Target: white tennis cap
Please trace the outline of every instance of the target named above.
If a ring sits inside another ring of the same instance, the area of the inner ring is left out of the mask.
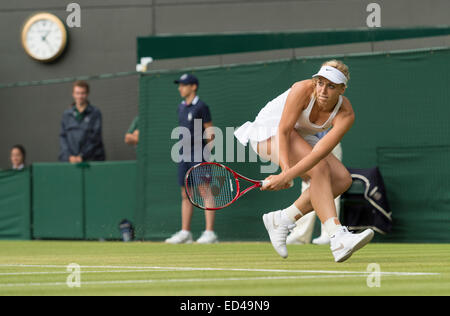
[[[329,66],[322,66],[320,70],[317,74],[313,75],[313,77],[321,76],[327,79],[336,84],[343,84],[347,85],[347,77],[339,70],[333,67]]]

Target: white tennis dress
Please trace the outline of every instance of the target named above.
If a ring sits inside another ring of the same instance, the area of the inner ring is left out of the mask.
[[[292,89],[290,89],[285,92],[271,101],[267,103],[265,107],[261,110],[253,122],[247,122],[237,129],[234,134],[237,139],[245,146],[250,142],[253,148],[256,143],[269,139],[277,134],[278,128],[288,95]],[[310,122],[309,117],[315,102],[316,98],[312,97],[308,107],[302,112],[297,121],[294,128],[312,147],[320,140],[314,134],[328,130],[332,126],[332,121],[338,112],[342,104],[343,100],[342,96],[339,96],[339,99],[333,111],[327,121],[323,124],[319,126]]]

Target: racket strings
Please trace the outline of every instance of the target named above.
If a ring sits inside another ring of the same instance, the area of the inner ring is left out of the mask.
[[[191,170],[187,177],[187,192],[192,202],[200,207],[209,209],[216,208],[220,208],[232,202],[238,192],[234,174],[222,166],[213,164],[206,164],[197,166]]]

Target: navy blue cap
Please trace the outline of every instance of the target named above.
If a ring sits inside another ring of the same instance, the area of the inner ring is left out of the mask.
[[[190,74],[183,74],[179,79],[174,81],[174,83],[179,84],[185,84],[189,85],[192,84],[196,84],[198,87],[199,83],[198,80],[194,75]]]

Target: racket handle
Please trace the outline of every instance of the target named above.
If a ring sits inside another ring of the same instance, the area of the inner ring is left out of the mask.
[[[271,182],[268,180],[263,180],[262,183],[262,187],[266,186]],[[292,179],[289,183],[289,188],[292,188],[294,186],[294,182]]]
[[[263,180],[261,181],[262,183],[262,187],[268,186],[267,185],[271,182],[268,180]]]

